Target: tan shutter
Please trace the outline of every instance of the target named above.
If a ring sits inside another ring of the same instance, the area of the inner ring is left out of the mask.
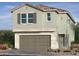
[[[17,16],[17,24],[20,24],[20,13],[18,13]]]
[[[36,23],[36,13],[33,13],[33,23]]]

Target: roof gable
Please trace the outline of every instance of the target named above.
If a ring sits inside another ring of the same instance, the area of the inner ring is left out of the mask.
[[[62,9],[51,7],[43,5],[39,5],[35,6],[28,4],[25,4],[18,6],[12,9],[11,11],[12,13],[16,10],[24,6],[28,6],[36,9],[44,12],[55,11],[58,13],[67,13],[67,11]]]
[[[14,7],[16,8],[11,9],[11,13],[12,13],[16,10],[24,6],[28,6],[34,8],[41,11],[44,11],[40,9],[33,6],[29,4],[24,4],[22,5]]]

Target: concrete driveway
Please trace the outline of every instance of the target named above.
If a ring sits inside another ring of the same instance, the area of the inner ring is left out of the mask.
[[[79,52],[74,53],[76,52],[71,53],[73,52],[64,52],[66,53],[62,52],[50,52],[46,54],[41,54],[37,53],[27,52],[19,50],[12,49],[14,50],[10,50],[0,51],[0,56],[79,56]]]
[[[2,51],[0,52],[0,56],[39,56],[41,54],[31,53],[26,52],[19,50],[5,50],[7,51]]]
[[[14,49],[12,50],[8,50],[0,51],[0,56],[47,56],[49,54],[43,54],[31,52],[27,52],[19,50]]]

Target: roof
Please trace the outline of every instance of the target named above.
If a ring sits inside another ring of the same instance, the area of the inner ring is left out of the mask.
[[[37,6],[29,4],[24,4],[19,6],[18,6],[12,9],[11,12],[12,13],[16,10],[24,6],[26,6],[26,5],[36,9],[41,11],[44,12],[53,12],[54,11],[58,13],[59,14],[67,14],[71,19],[75,24],[75,22],[73,18],[69,12],[69,11],[58,8],[46,6],[47,5],[43,5],[39,4],[41,5],[35,5]]]
[[[65,10],[53,7],[51,7],[44,5],[40,5],[42,4],[38,5],[34,6],[35,5],[28,4],[25,4],[18,6],[12,9],[11,12],[12,12],[26,5],[34,8],[44,12],[55,11],[59,13],[67,13],[67,11]]]

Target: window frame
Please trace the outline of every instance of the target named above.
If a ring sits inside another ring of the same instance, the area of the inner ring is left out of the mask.
[[[31,24],[32,23],[33,23],[32,21],[31,23],[29,22],[29,20],[30,19],[34,20],[33,19],[33,17],[29,18],[30,17],[28,16],[28,23],[29,23]],[[32,14],[33,15],[35,13],[27,13],[29,14],[27,15]]]
[[[32,22],[33,23],[29,23],[29,19],[28,15],[31,14],[35,14],[32,12],[28,12],[30,13],[20,13],[20,24],[24,24],[25,25],[26,24],[36,24]],[[26,18],[22,18],[22,14],[26,14]],[[26,19],[26,22],[24,23],[22,21],[22,19]],[[32,18],[34,17],[30,18],[30,19],[34,19]]]
[[[20,24],[28,24],[27,23],[27,14],[25,13],[20,13]],[[26,18],[22,18],[22,14],[26,14]],[[23,23],[22,20],[22,19],[26,19],[26,23]]]

